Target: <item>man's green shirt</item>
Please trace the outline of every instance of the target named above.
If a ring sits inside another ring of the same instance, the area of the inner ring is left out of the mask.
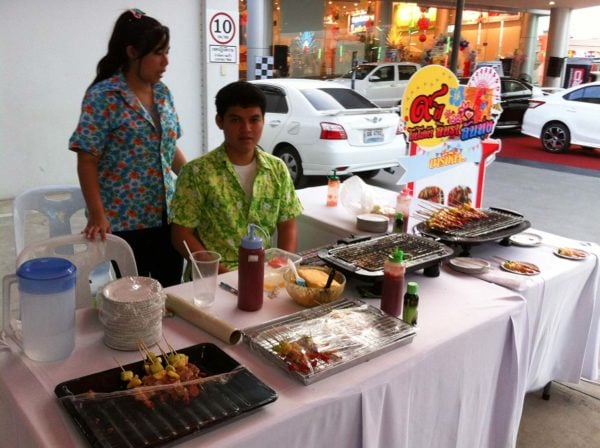
[[[189,228],[194,228],[196,235],[206,249],[218,252],[222,257],[221,263],[229,269],[237,269],[238,261],[238,250],[242,237],[248,233],[248,225],[252,223],[257,224],[272,236],[275,231],[278,223],[294,218],[301,214],[302,206],[296,194],[292,180],[283,161],[257,148],[256,153],[257,170],[251,200],[247,199],[236,172],[228,157],[223,144],[214,150],[184,165],[179,175],[174,196],[171,203],[170,222]],[[271,244],[263,237],[266,248]]]

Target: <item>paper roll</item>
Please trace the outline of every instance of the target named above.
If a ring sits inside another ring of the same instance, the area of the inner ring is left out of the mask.
[[[241,338],[241,332],[227,323],[210,314],[205,312],[185,299],[175,295],[167,294],[166,306],[178,316],[202,329],[208,333],[229,344],[237,344]]]

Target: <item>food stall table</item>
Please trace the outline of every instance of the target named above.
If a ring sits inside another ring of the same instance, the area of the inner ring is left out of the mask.
[[[306,386],[253,352],[244,344],[229,347],[179,317],[165,318],[163,328],[167,340],[177,349],[205,342],[214,342],[278,393],[277,401],[243,418],[237,419],[198,436],[181,441],[179,446],[268,447],[344,446],[349,447],[479,446],[500,447],[514,446],[524,397],[528,355],[528,329],[525,303],[519,295],[504,288],[467,276],[459,277],[443,272],[437,279],[411,273],[407,279],[420,283],[419,328],[413,342]],[[102,344],[103,331],[94,309],[77,310],[76,348],[70,357],[62,362],[36,363],[21,354],[10,340],[0,354],[0,437],[7,446],[24,447],[86,446],[85,442],[54,395],[54,387],[62,382],[115,367],[115,357],[123,364],[140,360],[140,353],[115,351]],[[275,299],[266,298],[262,310],[250,313],[237,310],[235,296],[219,288],[211,313],[238,328],[252,326],[302,309],[283,292]],[[189,299],[193,289],[190,282],[166,289],[170,293]],[[219,276],[222,281],[237,287],[237,273],[233,272]],[[345,297],[353,296],[353,287],[349,285]],[[368,300],[371,305],[378,306],[378,300]]]
[[[504,286],[512,287],[527,300],[531,357],[527,385],[527,391],[538,390],[554,379],[577,383],[581,377],[593,380],[597,379],[600,345],[600,249],[597,243],[577,241],[535,229],[528,229],[527,232],[541,236],[541,244],[533,247],[505,246],[493,242],[476,245],[471,248],[471,256],[484,258],[492,263],[494,272],[498,273],[492,278]],[[354,216],[343,207],[325,207],[323,199],[326,187],[321,186],[299,190],[298,194],[304,207],[303,215],[299,219],[299,233],[311,237],[317,233],[313,230],[320,228],[330,232],[329,244],[334,244],[337,239],[359,234]],[[506,259],[532,262],[540,267],[541,275],[533,277],[524,277],[507,273],[499,273],[499,264],[494,256]],[[556,249],[563,246],[579,248],[590,253],[590,257],[582,261],[575,261],[560,258],[552,254]],[[375,196],[390,203],[395,199],[396,192],[372,186]],[[323,235],[320,240],[308,241],[321,245],[327,238]],[[452,273],[455,278],[466,274]]]
[[[598,371],[600,340],[600,248],[597,244],[577,241],[534,229],[529,229],[526,233],[541,236],[541,245],[532,247],[525,247],[512,245],[488,244],[472,247],[472,256],[489,260],[493,269],[497,269],[502,259],[523,261],[535,264],[540,268],[540,274],[529,277],[499,272],[494,276],[500,284],[508,275],[521,280],[513,285],[527,301],[530,341],[530,361],[527,390],[538,390],[551,381],[556,380],[578,383],[581,377],[593,380],[598,379]],[[560,247],[574,247],[588,252],[590,256],[580,261],[565,259],[553,254]]]

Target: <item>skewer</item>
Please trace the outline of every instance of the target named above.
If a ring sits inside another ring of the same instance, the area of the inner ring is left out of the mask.
[[[118,360],[113,355],[113,359],[122,371],[125,372],[125,370]]]

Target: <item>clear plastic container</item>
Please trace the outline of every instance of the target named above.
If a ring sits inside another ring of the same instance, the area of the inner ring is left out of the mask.
[[[288,270],[288,258],[298,267],[302,260],[302,256],[277,248],[270,248],[265,251],[265,264],[263,289],[271,295],[277,295],[278,291],[285,288],[285,282],[282,274]]]

